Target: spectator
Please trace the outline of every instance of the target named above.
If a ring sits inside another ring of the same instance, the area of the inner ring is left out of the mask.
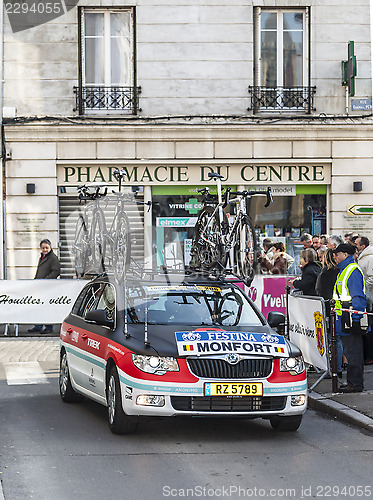
[[[284,245],[281,241],[273,245],[273,259],[269,260],[266,256],[262,256],[260,259],[261,266],[268,270],[270,274],[286,274],[289,265],[287,260],[291,261],[290,265],[295,261],[290,255],[286,254]]]
[[[328,249],[326,246],[327,245],[323,245],[319,247],[317,251],[318,259],[321,262],[323,262],[323,257]]]
[[[262,243],[264,252],[269,259],[271,259],[272,255],[272,248],[274,243],[272,239],[268,238],[264,238]]]
[[[364,275],[366,287],[367,303],[367,311],[372,312],[373,308],[373,247],[367,237],[361,236],[356,237],[356,246],[358,251],[357,262]],[[373,362],[373,336],[372,333],[363,337],[364,351],[364,357],[365,363],[369,364]],[[372,317],[369,317],[370,330],[372,328]]]
[[[320,243],[323,247],[324,244],[326,246],[327,241],[329,237],[329,235],[325,234],[321,235],[320,236]]]
[[[351,232],[347,233],[344,236],[345,243],[355,244],[354,243],[354,239],[355,241],[358,236],[360,236],[356,233]]]
[[[341,388],[341,392],[348,393],[362,392],[364,387],[364,367],[363,344],[363,315],[353,312],[341,311],[342,308],[352,308],[353,311],[365,311],[367,300],[365,292],[365,283],[363,273],[359,267],[354,261],[353,256],[355,249],[353,245],[344,243],[340,245],[334,250],[335,258],[339,272],[334,288],[333,297],[336,302],[336,332],[342,339],[344,353],[348,360],[347,371],[347,385]]]
[[[34,279],[53,279],[57,278],[60,274],[60,263],[57,257],[54,253],[52,249],[50,240],[44,238],[40,243],[41,255],[39,259],[38,265],[35,277]],[[33,325],[35,326],[27,331],[30,332],[49,333],[53,333],[53,325],[46,325],[43,331],[43,325]]]
[[[322,262],[323,266],[322,270],[317,279],[315,288],[318,295],[324,298],[325,302],[326,315],[328,326],[329,328],[330,306],[330,301],[333,297],[333,292],[336,279],[339,273],[339,270],[334,259],[334,255],[332,249],[327,249],[323,256]],[[342,379],[343,351],[343,347],[341,337],[337,335],[337,367],[338,377]]]
[[[327,248],[334,250],[337,246],[343,243],[343,239],[339,236],[337,235],[333,235],[328,238],[326,246],[327,246]]]
[[[319,235],[314,235],[312,238],[312,245],[315,250],[318,251],[318,250],[321,246],[320,237]]]
[[[260,269],[263,274],[269,274],[269,273],[268,269],[264,266],[262,264],[262,260],[267,258],[270,262],[272,260],[273,256],[273,250],[272,248],[274,244],[273,240],[270,238],[264,238],[262,243],[263,247],[263,250],[258,257],[258,261],[260,266]]]
[[[300,240],[303,245],[304,249],[313,247],[312,246],[312,235],[308,233],[303,233],[300,238]]]
[[[308,295],[313,296],[317,295],[316,293],[315,286],[317,278],[321,271],[320,267],[317,263],[317,256],[316,251],[312,248],[306,248],[300,252],[301,279],[294,279],[289,281],[295,288],[303,292],[304,295]]]

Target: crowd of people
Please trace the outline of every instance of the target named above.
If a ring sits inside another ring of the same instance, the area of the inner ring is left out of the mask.
[[[297,290],[307,296],[322,296],[325,301],[327,318],[330,312],[330,300],[335,299],[337,346],[337,366],[338,376],[341,380],[343,366],[347,367],[347,383],[340,386],[341,392],[361,392],[363,387],[364,364],[373,364],[373,316],[360,314],[351,311],[360,311],[373,312],[373,248],[368,237],[355,233],[348,233],[343,236],[335,235],[312,235],[308,233],[302,233],[300,240],[303,246],[300,256],[301,277],[289,279],[289,283]],[[262,272],[273,274],[285,274],[294,261],[292,257],[286,253],[284,243],[275,243],[267,237],[263,242],[263,250],[258,258]]]

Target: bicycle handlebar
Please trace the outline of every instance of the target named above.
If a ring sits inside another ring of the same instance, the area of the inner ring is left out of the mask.
[[[249,197],[251,198],[252,196],[259,195],[266,196],[266,202],[264,206],[267,208],[273,201],[273,199],[271,187],[268,187],[266,191],[250,191],[244,190],[246,191],[241,191],[231,192],[232,195],[242,196],[245,197]]]

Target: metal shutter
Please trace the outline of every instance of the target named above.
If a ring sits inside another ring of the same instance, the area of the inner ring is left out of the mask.
[[[61,278],[73,278],[75,274],[74,264],[71,250],[75,234],[75,229],[78,218],[84,208],[83,204],[79,205],[79,200],[77,195],[59,194],[59,229],[60,239],[59,243],[60,251],[61,273]],[[131,231],[131,258],[143,264],[144,256],[144,205],[132,202],[125,204],[125,211],[129,220]],[[112,196],[108,196],[101,205],[104,211],[107,230],[109,231],[115,214],[115,202]],[[138,201],[142,201],[142,198],[137,197]]]

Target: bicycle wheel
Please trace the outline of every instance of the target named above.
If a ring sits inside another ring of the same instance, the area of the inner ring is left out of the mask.
[[[76,226],[75,231],[74,242],[72,246],[72,251],[75,271],[78,278],[84,275],[86,266],[87,259],[88,237],[88,232],[86,224],[83,216],[79,216]]]
[[[101,272],[105,270],[104,259],[105,259],[106,241],[105,235],[106,233],[106,226],[103,211],[99,210],[94,212],[92,219],[91,233],[90,237],[91,251],[92,264],[93,270],[97,272]]]
[[[221,237],[222,231],[225,231],[228,226],[228,221],[226,216],[224,213],[223,225],[223,229],[220,228],[218,212],[213,215],[214,207],[206,206],[200,213],[198,217],[194,232],[193,245],[193,251],[194,263],[196,267],[200,267],[205,270],[210,270],[217,266],[225,267],[227,260],[227,253],[221,241]]]
[[[236,270],[237,274],[241,277],[247,286],[250,286],[254,276],[254,266],[256,258],[257,246],[255,231],[252,221],[248,216],[244,216],[241,220],[237,229],[236,238],[235,250]]]
[[[113,244],[111,248],[112,252],[113,272],[115,277],[118,281],[122,281],[130,260],[131,248],[130,231],[130,227],[128,218],[125,212],[121,211],[116,215],[115,232]]]

